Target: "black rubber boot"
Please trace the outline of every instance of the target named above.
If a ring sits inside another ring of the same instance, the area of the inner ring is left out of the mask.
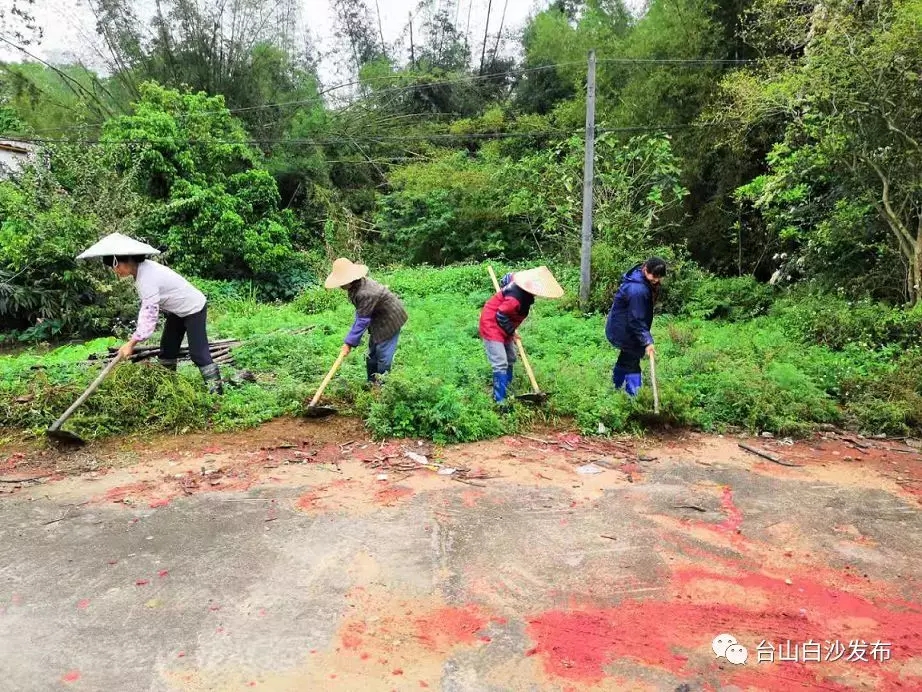
[[[223,395],[223,387],[219,368],[217,364],[213,363],[199,368],[210,394]]]
[[[365,359],[366,365],[366,369],[367,379],[368,383],[373,384],[376,382],[377,376],[377,362],[367,358]]]

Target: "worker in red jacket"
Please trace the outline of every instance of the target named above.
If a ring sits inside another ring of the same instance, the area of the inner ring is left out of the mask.
[[[486,302],[480,314],[479,331],[493,375],[493,398],[498,403],[503,403],[513,376],[513,367],[516,357],[514,341],[518,338],[516,330],[525,319],[536,297],[558,298],[563,295],[563,290],[548,269],[544,266],[513,274],[506,274],[500,282],[501,290]]]

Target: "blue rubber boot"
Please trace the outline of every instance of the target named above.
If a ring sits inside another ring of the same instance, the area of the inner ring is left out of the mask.
[[[635,397],[641,388],[642,386],[642,373],[628,373],[625,378],[625,390],[629,397]]]
[[[506,373],[493,373],[493,396],[494,400],[497,404],[501,404],[505,401],[507,392],[508,381]]]
[[[508,364],[506,372],[506,384],[508,388],[511,388],[514,372],[512,364]]]
[[[625,381],[628,374],[626,370],[616,365],[613,369],[612,374],[612,379],[613,385],[616,389],[620,389],[624,387]]]

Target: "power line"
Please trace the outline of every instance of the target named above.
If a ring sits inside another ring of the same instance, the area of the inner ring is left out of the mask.
[[[180,114],[182,117],[218,115],[228,112],[233,114],[275,108],[321,104],[325,102],[320,95],[340,89],[363,84],[367,81],[390,80],[412,78],[414,73],[395,75],[388,75],[338,84],[319,91],[318,96],[311,98],[210,111]],[[464,77],[444,80],[427,81],[373,91],[369,96],[377,96],[433,87],[460,84],[477,80],[485,80],[517,74],[524,74],[549,70],[558,67],[583,64],[578,62],[570,62],[539,66],[531,68],[519,68],[500,72],[477,75],[468,75]],[[95,127],[101,127],[106,123],[95,123],[73,126],[74,129],[89,129]],[[70,128],[54,128],[40,131],[50,132],[55,131],[66,131]],[[420,74],[415,76],[425,76]]]
[[[141,146],[174,143],[186,145],[213,144],[254,146],[268,144],[312,145],[396,142],[417,142],[476,139],[501,139],[557,136],[562,137],[580,134],[580,130],[560,129],[545,129],[532,131],[453,133],[436,133],[412,135],[391,135],[356,137],[349,136],[309,138],[261,138],[230,140],[214,139],[192,139],[168,137],[159,138],[119,140],[115,141],[38,138],[20,138],[16,141],[30,144],[96,146]],[[713,127],[706,124],[689,123],[685,124],[649,126],[633,126],[609,128],[596,128],[596,133],[618,133],[623,134],[645,132],[663,132],[673,130],[692,128]]]
[[[371,92],[370,96],[378,96],[440,86],[447,86],[482,80],[488,80],[511,75],[523,75],[565,67],[584,66],[583,62],[571,61],[526,68],[516,68],[506,71],[466,76],[452,79],[418,82],[397,87],[382,89]],[[219,115],[228,112],[234,114],[269,109],[321,104],[325,102],[320,96],[341,89],[374,81],[405,79],[414,77],[413,72],[403,74],[387,75],[337,84],[319,91],[317,96],[311,98],[210,111],[182,114],[182,117]],[[648,59],[636,58],[609,58],[596,60],[601,63],[651,65],[682,65],[695,66],[719,64],[747,64],[759,61],[750,59],[681,58],[666,58]],[[102,127],[105,123],[91,123],[63,128],[48,128],[36,132],[55,132],[97,128]]]

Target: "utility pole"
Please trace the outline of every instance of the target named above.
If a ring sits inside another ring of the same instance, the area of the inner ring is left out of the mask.
[[[415,50],[413,34],[413,20],[412,13],[409,13],[409,25],[411,48],[411,64],[415,70],[416,65],[415,56]]]
[[[592,242],[594,162],[595,118],[595,51],[590,49],[588,57],[587,93],[586,108],[585,145],[581,252],[580,293],[580,306],[583,311],[587,311],[590,292],[590,277]]]
[[[381,15],[378,0],[375,0],[377,18],[379,27],[379,32],[381,43],[382,55],[386,57],[387,53],[383,32],[383,29]]]
[[[479,74],[483,74],[486,47],[488,38],[488,32],[490,16],[492,4],[492,0],[488,0],[488,7],[485,28],[483,44],[482,53],[480,64]]]
[[[497,55],[501,37],[501,33],[503,28],[505,16],[508,4],[508,0],[505,0],[503,8],[499,30],[497,34],[491,65],[491,72],[495,71],[495,63]]]

